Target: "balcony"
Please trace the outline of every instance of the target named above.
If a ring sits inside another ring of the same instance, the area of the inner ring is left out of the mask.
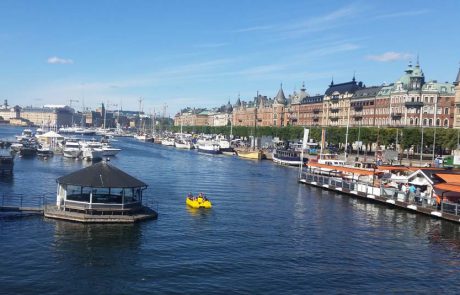
[[[361,112],[363,110],[363,106],[362,105],[358,105],[353,107],[356,113],[357,112]]]
[[[409,101],[405,102],[405,107],[408,108],[419,108],[423,107],[424,103],[420,101]]]
[[[338,108],[332,108],[330,109],[331,113],[337,113],[341,110]]]
[[[319,121],[319,117],[314,117],[313,120],[314,122],[318,122]]]
[[[332,103],[338,103],[339,102],[339,98],[337,97],[331,97],[330,100]]]
[[[398,112],[395,112],[391,113],[391,115],[392,119],[397,120],[401,118],[402,117],[402,113]]]
[[[361,115],[354,115],[353,117],[355,121],[361,121],[363,118],[363,116]]]
[[[331,116],[329,119],[332,121],[338,121],[339,117],[337,116]]]
[[[313,113],[315,114],[319,114],[320,110],[316,108],[317,109],[313,109]]]

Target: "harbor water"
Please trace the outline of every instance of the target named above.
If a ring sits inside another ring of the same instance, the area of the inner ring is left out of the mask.
[[[269,161],[251,161],[223,155],[210,155],[137,141],[132,138],[120,138],[112,145],[124,149],[110,160],[112,164],[147,183],[149,187],[145,195],[153,197],[158,203],[159,216],[157,220],[130,225],[90,225],[33,217],[0,219],[0,294],[142,294],[175,293],[198,294],[305,294],[317,292],[340,293],[408,292],[421,293],[458,293],[460,289],[460,225],[364,201],[297,183],[298,169],[278,166]],[[66,159],[57,155],[48,159],[16,157],[13,176],[0,176],[0,193],[6,195],[23,194],[24,198],[46,196],[55,199],[56,178],[89,165],[86,161]],[[204,191],[214,204],[211,210],[192,210],[185,206],[185,195]],[[0,126],[0,139],[10,138],[21,132],[20,128]]]

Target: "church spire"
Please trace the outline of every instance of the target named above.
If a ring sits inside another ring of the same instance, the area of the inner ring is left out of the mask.
[[[459,69],[455,82],[454,80],[454,85],[456,86],[460,85],[460,67],[459,65]]]

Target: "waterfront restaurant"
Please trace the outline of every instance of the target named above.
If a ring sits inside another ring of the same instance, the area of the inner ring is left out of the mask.
[[[157,213],[143,204],[143,191],[147,188],[147,184],[131,176],[105,161],[93,165],[57,179],[57,194],[56,205],[46,209],[45,214],[46,217],[86,222],[133,222],[144,219],[152,218],[156,218]]]

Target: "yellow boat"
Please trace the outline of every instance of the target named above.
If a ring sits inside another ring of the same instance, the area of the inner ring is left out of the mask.
[[[237,150],[236,152],[239,157],[248,159],[261,160],[263,156],[263,154],[262,150],[253,150],[255,151],[249,150]]]
[[[211,201],[203,197],[199,196],[197,197],[186,197],[186,204],[191,207],[194,208],[211,208],[212,206],[212,205]]]

